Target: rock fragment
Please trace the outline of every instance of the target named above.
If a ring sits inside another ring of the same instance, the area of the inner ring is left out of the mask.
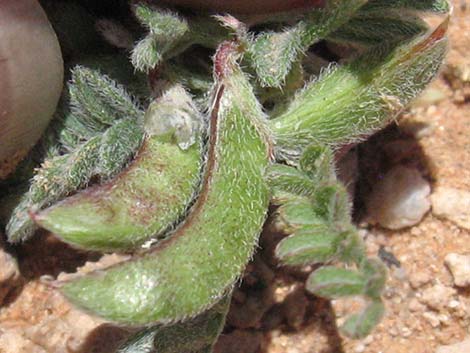
[[[432,212],[437,216],[447,219],[461,227],[470,230],[470,192],[468,191],[454,188],[444,187],[439,187],[431,194]]]
[[[10,254],[3,250],[0,242],[0,306],[2,305],[4,300],[9,293],[20,283],[20,278],[21,278],[17,263],[14,257],[10,255]]]
[[[420,301],[425,304],[430,308],[438,311],[442,309],[453,299],[452,297],[456,294],[456,290],[450,287],[447,287],[441,284],[437,284],[423,291]]]
[[[465,287],[470,286],[470,255],[462,255],[454,253],[449,253],[445,258],[445,263],[449,269],[452,275],[455,285],[461,287]]]
[[[374,186],[371,194],[366,201],[367,210],[370,219],[389,229],[399,229],[415,225],[420,222],[423,217],[428,211],[431,205],[428,197],[430,193],[430,185],[421,175],[418,170],[409,168],[402,166],[396,166],[384,175],[383,179]]]
[[[451,345],[441,346],[437,348],[436,353],[466,353],[470,352],[470,338],[466,338],[465,340]]]

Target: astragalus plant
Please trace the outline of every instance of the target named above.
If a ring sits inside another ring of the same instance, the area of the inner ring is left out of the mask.
[[[340,330],[354,339],[368,335],[384,314],[381,295],[386,279],[386,267],[377,259],[367,258],[362,240],[351,220],[351,202],[345,188],[335,176],[335,153],[345,146],[358,142],[390,123],[437,74],[446,51],[446,31],[449,4],[438,0],[331,0],[318,7],[260,16],[210,15],[164,8],[150,1],[130,3],[133,17],[119,23],[115,18],[100,19],[97,26],[108,41],[121,48],[121,53],[81,56],[70,70],[70,78],[54,121],[31,157],[6,184],[10,195],[21,187],[31,165],[39,159],[41,163],[32,176],[27,191],[20,196],[5,227],[10,243],[20,243],[32,237],[38,226],[46,228],[71,245],[82,249],[131,254],[126,260],[107,268],[55,283],[70,302],[87,311],[120,325],[144,328],[121,348],[119,352],[208,352],[222,329],[232,290],[252,257],[270,204],[285,236],[275,250],[281,266],[321,265],[306,280],[307,291],[324,298],[363,296],[365,308],[348,318]],[[441,16],[441,26],[431,29],[423,18],[426,13]],[[127,55],[134,68],[133,74],[122,57]],[[324,58],[335,56],[335,63]],[[57,30],[66,23],[58,21]]]

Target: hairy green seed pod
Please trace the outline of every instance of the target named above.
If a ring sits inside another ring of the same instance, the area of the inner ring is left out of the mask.
[[[403,44],[391,49],[389,43],[371,50],[348,65],[331,68],[317,80],[309,84],[293,101],[285,113],[269,122],[276,137],[278,154],[287,159],[296,159],[305,147],[312,144],[321,145],[329,145],[335,148],[340,145],[358,141],[389,123],[435,76],[442,62],[447,46],[446,34],[447,20],[431,34]]]
[[[36,215],[34,220],[41,226],[56,234],[66,242],[82,248],[105,251],[127,251],[137,247],[153,236],[158,237],[165,230],[173,225],[185,212],[199,184],[202,147],[201,135],[202,117],[193,104],[190,97],[181,86],[176,85],[157,101],[151,104],[146,115],[145,128],[149,135],[146,139],[134,162],[114,179],[102,185],[90,188],[60,202]]]
[[[62,291],[71,302],[100,316],[119,323],[131,325],[146,325],[152,323],[170,323],[193,317],[213,305],[225,295],[240,275],[245,265],[252,255],[267,211],[269,195],[264,176],[270,153],[263,121],[264,116],[246,77],[241,72],[233,57],[234,45],[229,43],[222,46],[215,58],[215,70],[218,82],[211,117],[209,148],[203,185],[197,201],[183,224],[168,238],[149,251],[103,272],[97,272],[63,284]]]

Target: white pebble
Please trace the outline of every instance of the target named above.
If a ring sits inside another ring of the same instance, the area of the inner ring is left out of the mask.
[[[463,287],[470,286],[470,255],[462,255],[454,253],[449,253],[445,258],[445,263],[449,269],[452,275],[454,282],[455,286]]]
[[[366,202],[369,218],[386,228],[393,229],[399,229],[415,225],[420,222],[422,218],[430,208],[431,204],[428,197],[430,193],[430,185],[421,175],[418,170],[408,168],[401,166],[397,166],[390,170],[373,188],[373,190]]]
[[[431,196],[432,207],[432,211],[435,215],[449,220],[461,227],[470,230],[470,192],[465,190],[445,187],[438,187]]]

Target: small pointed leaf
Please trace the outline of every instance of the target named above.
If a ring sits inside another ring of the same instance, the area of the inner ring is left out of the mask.
[[[376,299],[380,297],[385,286],[387,275],[387,268],[383,262],[378,259],[366,259],[361,266],[361,270],[367,280],[365,294],[371,298]]]
[[[337,251],[338,235],[325,228],[314,229],[308,228],[306,229],[300,230],[281,241],[276,248],[275,253],[277,258],[281,260],[284,264],[296,266],[297,265],[312,264],[321,263],[329,261],[335,256]]]
[[[347,320],[341,328],[342,332],[349,337],[356,339],[362,338],[368,335],[372,330],[381,320],[385,312],[384,304],[380,301],[374,301],[367,306],[361,313],[352,315]]]
[[[318,216],[314,211],[311,202],[306,198],[299,198],[298,199],[288,202],[283,205],[279,207],[278,212],[280,217],[284,222],[290,226],[294,227],[313,226],[323,226],[326,222]]]
[[[325,146],[321,146],[311,145],[304,150],[299,162],[301,170],[308,174],[310,178],[314,180],[317,184],[330,182],[335,179],[333,163],[333,155],[332,151],[329,147]]]
[[[267,171],[267,179],[272,189],[276,191],[281,191],[303,196],[312,196],[316,190],[316,186],[313,180],[304,173],[296,168],[279,164],[272,164]]]
[[[345,269],[328,266],[329,267],[323,267],[313,272],[309,277],[306,284],[307,290],[316,295],[327,298],[334,298],[346,296],[350,296],[363,294],[366,286],[366,279],[362,273],[356,271]]]

